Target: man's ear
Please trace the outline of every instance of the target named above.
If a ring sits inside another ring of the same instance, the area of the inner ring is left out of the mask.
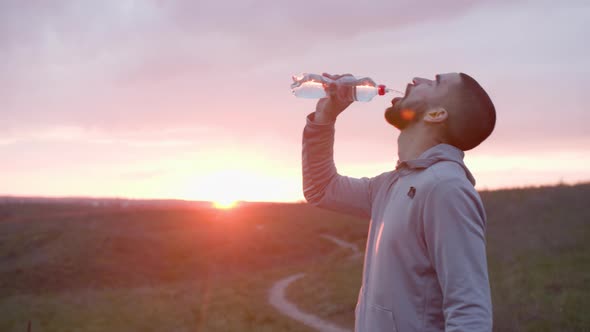
[[[448,117],[448,113],[445,108],[441,107],[434,107],[436,108],[431,108],[425,113],[424,117],[424,121],[428,123],[442,123],[446,121]]]

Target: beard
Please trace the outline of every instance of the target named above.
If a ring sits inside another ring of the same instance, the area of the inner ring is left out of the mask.
[[[420,105],[415,105],[418,107],[404,106],[404,102],[403,98],[398,97],[393,99],[392,106],[386,109],[384,115],[387,122],[395,127],[400,130],[403,130],[416,121],[417,123],[418,115],[420,112]]]

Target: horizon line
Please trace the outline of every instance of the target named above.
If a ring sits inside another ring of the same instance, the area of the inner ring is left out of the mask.
[[[182,198],[143,197],[105,196],[64,195],[17,195],[4,193],[0,193],[0,200],[5,199],[29,199],[52,200],[108,200],[131,201],[171,201],[193,203],[214,203],[216,200],[206,200]],[[550,183],[533,185],[526,185],[510,187],[500,187],[491,189],[485,188],[476,190],[480,193],[483,192],[490,192],[514,190],[521,190],[554,187],[567,186],[590,185],[590,179],[570,183],[563,181],[551,184]],[[274,200],[243,200],[239,199],[234,202],[241,203],[306,203],[306,199],[273,201]]]

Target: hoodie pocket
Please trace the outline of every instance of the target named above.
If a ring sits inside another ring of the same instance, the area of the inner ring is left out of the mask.
[[[366,323],[368,327],[367,331],[378,331],[397,332],[394,321],[393,313],[389,310],[373,304],[370,304],[367,309]]]

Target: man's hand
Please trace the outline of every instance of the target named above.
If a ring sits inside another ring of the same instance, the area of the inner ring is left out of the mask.
[[[316,105],[315,120],[318,123],[329,123],[335,121],[337,116],[352,104],[352,96],[350,95],[351,91],[350,87],[340,86],[333,82],[327,87],[328,97],[320,99]],[[349,76],[351,81],[355,78],[351,74],[335,75],[324,73],[322,75],[334,81],[341,79],[346,80]]]

